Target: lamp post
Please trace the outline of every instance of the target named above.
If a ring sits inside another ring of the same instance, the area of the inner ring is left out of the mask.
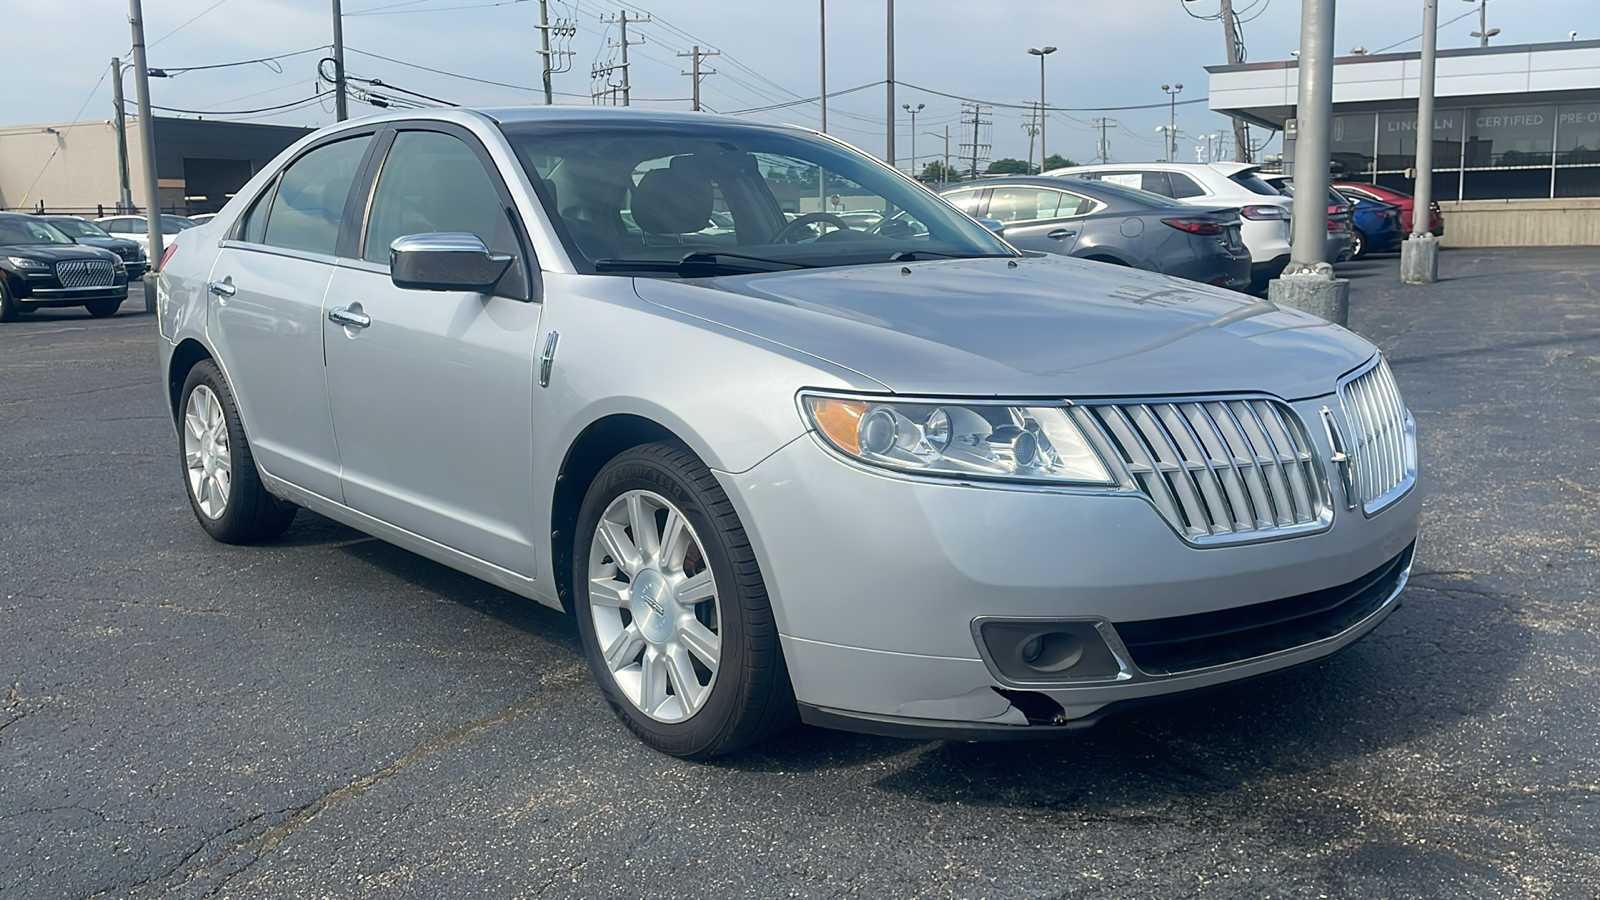
[[[925,108],[926,103],[919,103],[913,108],[908,102],[901,106],[910,114],[911,122],[911,156],[909,166],[912,177],[916,177],[915,165],[916,161],[915,145],[916,129],[916,115]]]
[[[1481,47],[1489,47],[1489,39],[1499,34],[1501,30],[1497,28],[1489,29],[1486,23],[1486,8],[1488,0],[1465,0],[1470,3],[1477,2],[1480,8],[1480,30],[1470,32],[1470,36],[1479,38]]]
[[[1169,122],[1167,133],[1169,143],[1168,162],[1175,162],[1176,152],[1175,104],[1177,95],[1183,88],[1182,83],[1176,83],[1172,85],[1164,84],[1160,88],[1169,95]]]
[[[1433,162],[1433,138],[1436,60],[1437,0],[1423,0],[1423,29],[1419,76],[1414,195],[1411,232],[1401,246],[1401,281],[1407,284],[1429,284],[1437,281],[1438,245],[1431,233]]]
[[[1028,53],[1039,57],[1040,67],[1039,131],[1040,155],[1040,172],[1044,172],[1046,155],[1045,148],[1045,130],[1044,126],[1045,114],[1045,57],[1058,49],[1053,46],[1045,46],[1041,48],[1029,48]]]

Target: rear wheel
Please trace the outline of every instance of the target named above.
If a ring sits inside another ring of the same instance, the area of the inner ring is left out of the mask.
[[[209,359],[198,362],[189,372],[181,396],[180,455],[188,496],[197,520],[210,536],[224,543],[245,543],[273,538],[289,527],[297,508],[270,495],[263,487],[231,393],[217,366]]]
[[[1364,233],[1358,228],[1353,230],[1351,259],[1358,259],[1363,257],[1366,252],[1366,239]]]
[[[775,735],[795,719],[795,706],[770,605],[749,541],[729,500],[705,465],[682,446],[659,443],[635,447],[612,460],[595,478],[580,509],[574,552],[575,613],[590,668],[610,706],[638,737],[657,750],[684,758],[706,758],[733,752]]]
[[[118,310],[121,304],[120,300],[89,301],[85,305],[88,312],[92,317],[104,318],[113,316]]]

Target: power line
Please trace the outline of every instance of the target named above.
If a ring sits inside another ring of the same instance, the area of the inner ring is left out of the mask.
[[[165,40],[188,26],[200,18],[206,15],[228,1],[226,0],[219,0],[198,14],[183,23],[155,40],[148,43],[147,48],[151,48]]]
[[[78,110],[74,115],[71,123],[67,124],[61,133],[69,131],[78,124],[83,112],[94,98],[108,73],[108,69],[102,69],[99,78]],[[61,144],[58,134],[58,141],[33,181],[23,195],[18,207],[25,206],[30,195],[59,151]]]
[[[1371,52],[1374,54],[1378,54],[1421,38],[1423,36],[1420,32],[1419,34]],[[1463,14],[1439,24],[1436,29],[1442,28],[1469,16],[1476,14],[1479,11],[1475,8]]]
[[[901,81],[899,85],[926,93],[971,103],[976,102],[988,106],[1025,110],[1032,108],[1026,103],[1006,103],[980,99],[940,91]],[[1050,112],[1105,112],[1147,109],[1169,107],[1169,102],[1111,107],[1074,108],[1050,106]],[[1177,105],[1186,105],[1206,102],[1209,97],[1201,97],[1186,101],[1179,101]]]
[[[786,102],[757,107],[729,111],[728,114],[735,115],[771,111],[809,103],[817,103],[821,99],[820,95]],[[831,99],[885,84],[884,79],[838,91],[830,92],[825,96]]]
[[[366,11],[345,14],[345,18],[354,17],[383,16],[401,14],[416,14],[489,8],[519,4],[528,0],[502,0],[502,2],[474,4],[411,10],[379,11],[389,9],[388,7],[381,7]]]
[[[242,115],[276,111],[282,111],[305,102],[309,99],[320,99],[320,95],[311,98],[307,98],[278,105],[246,110],[200,110],[176,108],[154,105],[150,108],[168,112],[196,115],[215,115],[219,116]],[[125,104],[133,105],[135,101],[125,100]]]
[[[257,64],[265,64],[293,57],[328,50],[329,44],[302,50],[278,55],[224,63],[176,67],[166,66],[161,68],[169,77],[193,71],[209,70]],[[282,68],[278,67],[273,70],[281,74]]]

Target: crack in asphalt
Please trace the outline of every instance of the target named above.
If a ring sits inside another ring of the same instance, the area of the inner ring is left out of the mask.
[[[160,890],[163,895],[202,878],[214,877],[218,879],[203,896],[216,896],[232,879],[251,868],[302,827],[327,810],[353,800],[422,759],[459,745],[483,732],[540,709],[547,708],[590,684],[586,668],[576,666],[547,675],[536,692],[495,712],[443,731],[419,743],[389,764],[324,793],[305,804],[285,810],[287,817],[236,843],[209,860],[193,865],[206,847],[268,814],[261,814],[204,841],[169,870],[123,890],[131,891],[184,874],[182,880]],[[242,864],[230,865],[244,855]],[[107,890],[90,896],[103,896]]]

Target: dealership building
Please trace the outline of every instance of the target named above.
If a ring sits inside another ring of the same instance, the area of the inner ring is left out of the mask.
[[[1446,246],[1600,245],[1600,41],[1569,42],[1440,50],[1436,70],[1433,194],[1446,213]],[[1345,56],[1335,59],[1331,143],[1334,176],[1414,192],[1418,126],[1416,113],[1420,68],[1418,52]],[[1284,133],[1284,169],[1292,175],[1294,154],[1293,127],[1298,87],[1297,60],[1210,66],[1209,105],[1215,111]]]
[[[121,190],[117,133],[112,119],[68,123],[0,126],[0,209],[57,212],[87,215],[115,213]],[[309,128],[226,121],[154,117],[153,126],[160,208],[183,215],[216,211],[259,170],[292,143],[313,130]],[[126,119],[130,190],[134,206],[142,211],[147,205],[138,120]]]

